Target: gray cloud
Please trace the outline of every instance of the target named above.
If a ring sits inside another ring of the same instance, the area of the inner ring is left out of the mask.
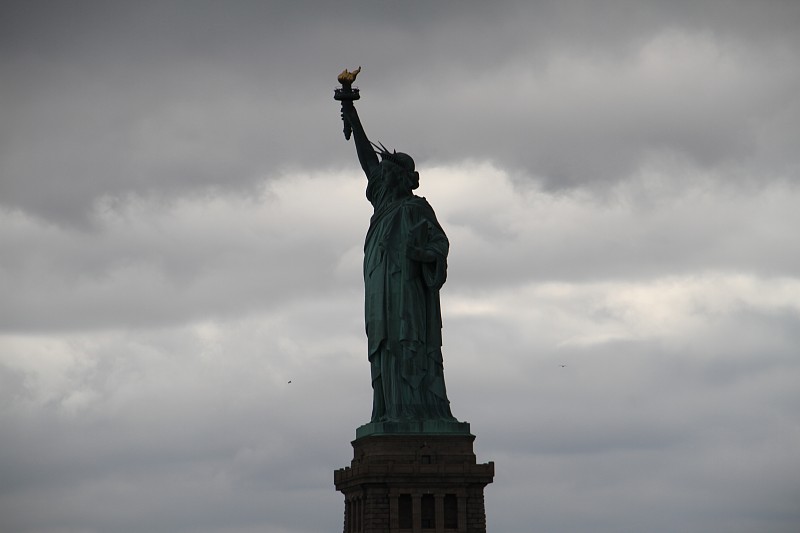
[[[58,221],[86,224],[94,201],[104,195],[119,197],[131,192],[161,197],[219,188],[249,192],[257,181],[288,167],[317,168],[352,161],[351,149],[332,133],[339,130],[338,114],[330,93],[339,68],[364,64],[362,110],[370,134],[428,161],[453,162],[468,156],[494,161],[557,188],[613,183],[636,171],[653,152],[676,153],[710,169],[745,164],[745,178],[795,177],[798,163],[788,140],[796,136],[799,73],[795,64],[797,7],[790,3],[774,3],[766,10],[743,3],[707,2],[672,10],[657,4],[534,3],[463,7],[423,4],[387,9],[380,5],[344,4],[328,17],[317,17],[320,7],[306,2],[211,4],[168,2],[130,5],[84,3],[68,7],[23,3],[12,4],[2,30],[2,67],[4,71],[2,168],[3,203]]]

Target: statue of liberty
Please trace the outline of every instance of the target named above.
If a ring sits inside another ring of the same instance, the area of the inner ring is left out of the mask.
[[[345,70],[338,78],[344,88],[337,89],[335,98],[341,101],[346,139],[352,133],[359,161],[367,178],[366,197],[374,208],[364,246],[365,319],[373,393],[372,422],[437,421],[457,421],[452,415],[446,393],[442,357],[441,313],[439,291],[445,282],[449,242],[429,203],[411,192],[419,187],[419,176],[412,157],[369,142],[353,103],[359,91],[350,87],[360,69],[352,73]]]

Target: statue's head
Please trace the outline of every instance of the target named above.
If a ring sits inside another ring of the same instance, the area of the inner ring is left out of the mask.
[[[419,188],[419,173],[415,171],[415,164],[413,158],[405,153],[393,151],[389,152],[381,143],[380,146],[372,144],[376,147],[376,153],[381,156],[382,163],[389,163],[385,167],[392,175],[396,179],[397,185],[409,191]]]

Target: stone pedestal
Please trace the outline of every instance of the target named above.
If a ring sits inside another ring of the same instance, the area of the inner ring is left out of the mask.
[[[483,490],[493,480],[495,463],[477,464],[473,448],[474,436],[468,433],[468,424],[464,424],[467,432],[459,434],[388,434],[372,433],[353,440],[354,456],[351,466],[334,471],[335,488],[345,495],[344,533],[486,533],[486,523]]]

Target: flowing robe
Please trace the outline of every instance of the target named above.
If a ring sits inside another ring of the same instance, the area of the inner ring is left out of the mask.
[[[412,419],[442,419],[453,420],[446,394],[442,358],[441,315],[439,291],[446,278],[446,260],[450,244],[431,207],[425,199],[410,194],[396,200],[390,193],[382,171],[383,161],[368,177],[367,197],[375,209],[365,241],[364,271],[365,293],[365,320],[368,339],[368,350],[374,394],[372,421]],[[411,259],[406,254],[410,245],[434,254],[436,260],[423,262]]]

